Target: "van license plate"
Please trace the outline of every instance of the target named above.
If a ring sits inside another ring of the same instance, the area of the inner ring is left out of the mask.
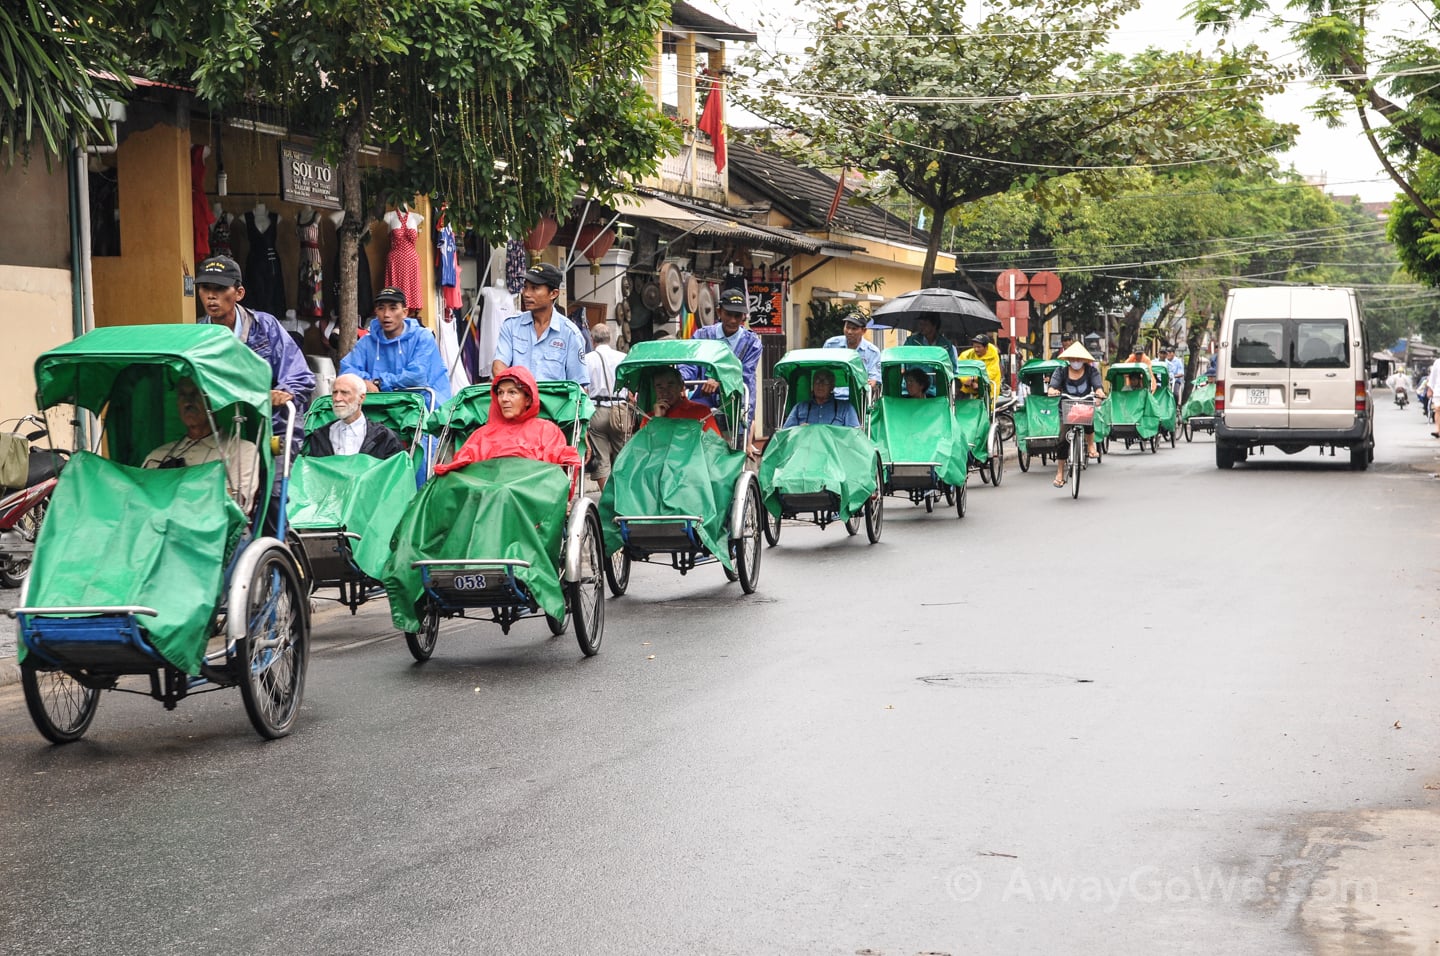
[[[1247,404],[1251,405],[1268,405],[1270,390],[1266,388],[1248,388]]]

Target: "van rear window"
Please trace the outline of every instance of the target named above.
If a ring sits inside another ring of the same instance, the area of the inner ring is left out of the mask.
[[[1237,320],[1232,329],[1233,344],[1229,363],[1232,367],[1253,368],[1276,368],[1285,367],[1284,348],[1285,321],[1281,320]]]
[[[1294,368],[1348,368],[1348,323],[1342,319],[1324,320],[1300,320],[1295,322],[1295,339]]]

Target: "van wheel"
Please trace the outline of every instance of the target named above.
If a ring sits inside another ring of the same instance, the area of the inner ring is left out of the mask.
[[[1371,454],[1368,448],[1363,445],[1353,446],[1350,450],[1350,466],[1352,470],[1363,471],[1368,468],[1371,458]]]
[[[1232,469],[1236,461],[1236,456],[1234,451],[1228,444],[1217,442],[1215,446],[1216,458],[1216,467],[1220,469]]]

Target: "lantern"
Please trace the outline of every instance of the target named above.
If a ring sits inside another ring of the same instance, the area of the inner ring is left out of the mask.
[[[552,215],[546,215],[539,220],[526,236],[523,243],[530,256],[532,265],[538,261],[545,248],[549,246],[558,229],[558,223]]]
[[[591,275],[599,275],[601,260],[610,250],[616,239],[615,231],[590,222],[578,231],[577,243],[579,250],[588,258]]]

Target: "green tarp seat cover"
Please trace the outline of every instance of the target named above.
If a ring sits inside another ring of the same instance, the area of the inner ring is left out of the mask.
[[[392,552],[379,575],[390,599],[392,619],[398,629],[409,632],[419,631],[423,580],[421,570],[410,567],[414,561],[456,559],[504,559],[530,562],[530,568],[515,570],[515,575],[542,610],[559,619],[566,611],[558,572],[570,485],[569,475],[562,466],[520,458],[501,458],[477,462],[427,482],[402,513],[391,541]]]
[[[881,451],[882,459],[886,464],[903,463],[937,462],[940,480],[955,487],[963,484],[968,470],[969,450],[965,437],[958,429],[947,398],[899,398],[884,396],[877,404],[872,421],[872,435]]]
[[[148,605],[160,614],[136,618],[153,646],[172,666],[190,675],[198,674],[210,633],[211,620],[222,593],[226,562],[244,527],[244,515],[227,493],[223,462],[168,469],[140,469],[118,464],[87,452],[77,452],[61,475],[37,543],[27,601],[32,607]]]
[[[724,440],[695,421],[656,417],[637,430],[614,461],[611,476],[601,495],[599,510],[607,554],[619,550],[623,542],[616,516],[694,515],[702,518],[695,530],[703,546],[727,568],[733,570],[729,550],[728,520],[736,482],[747,460],[744,452],[732,451]]]
[[[1095,412],[1093,421],[1095,441],[1106,441],[1111,431],[1112,421],[1111,416],[1112,402],[1108,398],[1100,403]]]
[[[1148,439],[1157,435],[1160,420],[1158,407],[1154,397],[1145,387],[1137,389],[1112,391],[1106,403],[1109,408],[1108,420],[1111,427],[1119,425],[1133,426],[1140,438]]]
[[[1213,383],[1195,384],[1184,405],[1181,416],[1182,420],[1188,420],[1194,417],[1213,417],[1215,413],[1215,387]]]
[[[964,438],[972,459],[980,464],[989,460],[988,442],[991,419],[987,400],[983,398],[959,398],[956,402],[954,415],[957,427]]]
[[[831,425],[808,425],[780,430],[771,437],[761,462],[758,475],[764,505],[771,514],[778,517],[781,512],[780,494],[813,494],[828,491],[838,495],[840,518],[847,519],[861,512],[866,501],[878,488],[877,447],[861,429]]]
[[[298,531],[341,529],[360,535],[359,541],[351,541],[351,553],[356,565],[368,576],[378,579],[390,554],[390,541],[406,505],[417,494],[409,460],[403,454],[382,460],[364,454],[299,458],[295,461],[290,481],[287,513],[291,526]]]
[[[1017,446],[1023,451],[1029,451],[1029,444],[1032,439],[1048,449],[1058,442],[1060,435],[1059,398],[1031,393],[1025,399],[1023,405],[1017,408],[1014,416]]]

